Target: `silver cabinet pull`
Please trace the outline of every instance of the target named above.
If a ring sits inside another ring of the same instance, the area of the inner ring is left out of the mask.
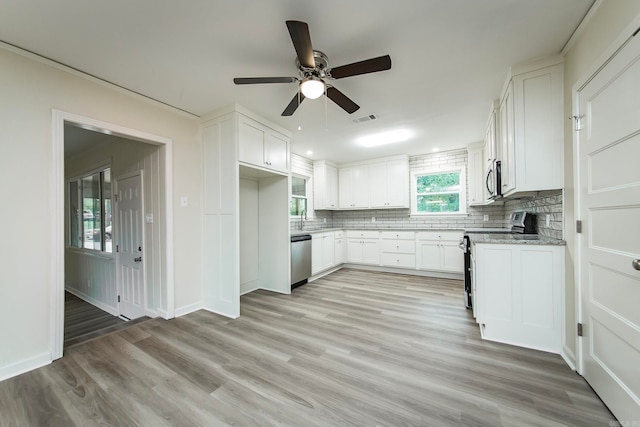
[[[640,270],[640,259],[634,259],[632,262],[632,267],[636,270]]]

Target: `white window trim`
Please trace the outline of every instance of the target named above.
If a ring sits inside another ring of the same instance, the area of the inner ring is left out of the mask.
[[[440,167],[425,168],[411,171],[411,216],[467,216],[467,199],[466,176],[466,166],[438,166]],[[450,172],[460,172],[460,212],[417,212],[417,190],[416,179],[419,175],[439,173],[447,173]]]
[[[313,188],[312,177],[301,173],[291,173],[291,177],[301,178],[305,180],[305,191],[307,203],[307,211],[304,219],[307,220],[313,219],[314,208],[313,207],[313,200],[312,196],[313,192]],[[300,219],[300,215],[290,215],[290,219]],[[290,199],[294,197],[291,193],[290,195]]]

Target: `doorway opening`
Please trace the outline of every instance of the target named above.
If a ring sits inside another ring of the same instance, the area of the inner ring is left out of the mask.
[[[51,294],[51,337],[52,359],[61,358],[64,347],[122,327],[125,312],[132,318],[145,319],[158,316],[166,318],[173,317],[173,252],[171,199],[172,195],[171,157],[172,143],[170,139],[64,112],[53,111],[53,136],[54,172],[51,187],[55,210],[53,214],[53,262],[54,284]],[[138,183],[138,188],[128,190],[137,194],[139,205],[135,222],[136,239],[130,239],[131,223],[118,221],[118,185],[120,181],[124,184],[128,181]],[[120,258],[125,239],[135,251],[132,262],[138,274],[137,288],[132,291],[129,270],[124,274],[121,267],[129,262]],[[127,310],[124,298],[138,305],[132,316],[131,303]]]

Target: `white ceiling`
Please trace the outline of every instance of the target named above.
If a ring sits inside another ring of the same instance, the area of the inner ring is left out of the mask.
[[[510,65],[560,52],[590,7],[594,0],[328,0],[318,1],[282,0],[187,0],[183,1],[131,0],[88,1],[70,0],[3,0],[0,4],[0,40],[41,55],[199,116],[235,102],[292,131],[292,151],[313,159],[329,159],[339,163],[402,153],[415,154],[457,148],[482,139],[492,100],[498,97]],[[392,57],[392,70],[338,80],[333,84],[362,107],[350,116],[326,98],[305,101],[291,118],[279,116],[296,92],[296,84],[233,85],[232,77],[296,76],[295,54],[285,23],[288,18],[308,22],[313,47],[326,53],[333,67],[387,54]],[[406,129],[413,135],[407,142],[367,149],[356,145],[356,137],[394,129]],[[373,113],[380,119],[355,125],[352,119]]]

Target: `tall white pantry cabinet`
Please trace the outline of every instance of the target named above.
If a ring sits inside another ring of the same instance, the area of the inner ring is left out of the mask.
[[[203,308],[219,314],[234,318],[239,317],[241,285],[249,285],[250,289],[243,286],[243,293],[255,289],[265,289],[282,293],[290,293],[289,191],[290,185],[290,157],[289,136],[286,130],[280,129],[241,107],[236,106],[227,110],[212,114],[203,120],[203,154],[204,184],[203,207]],[[240,233],[241,221],[250,221],[256,232],[249,235]],[[252,205],[259,207],[255,212],[241,211],[241,200],[251,200]],[[241,272],[253,272],[249,283],[241,284]],[[240,179],[255,183],[241,188],[247,192],[241,195]]]

